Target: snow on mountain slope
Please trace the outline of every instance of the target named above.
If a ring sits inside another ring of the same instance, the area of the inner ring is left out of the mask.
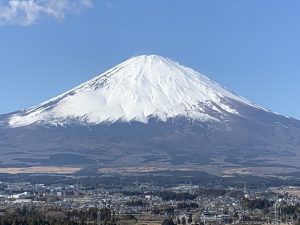
[[[203,121],[219,121],[213,114],[206,113],[205,109],[208,108],[215,112],[220,114],[229,113],[239,115],[238,111],[228,104],[227,100],[234,100],[254,107],[258,107],[247,100],[228,91],[206,77],[189,68],[182,66],[177,63],[165,58],[158,56],[153,55],[149,56],[140,56],[131,58],[106,72],[83,84],[61,95],[34,107],[12,116],[9,120],[10,127],[19,127],[29,125],[35,123],[45,123],[57,125],[63,125],[75,121],[82,124],[92,124],[109,123],[117,121],[137,121],[147,123],[149,118],[155,117],[163,121],[176,116],[184,116]]]

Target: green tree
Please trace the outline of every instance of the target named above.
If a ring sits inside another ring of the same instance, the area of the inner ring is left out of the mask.
[[[192,223],[192,214],[189,214],[188,221],[189,224]]]
[[[162,225],[175,225],[172,218],[169,217],[169,218],[164,219],[164,222],[163,220]]]
[[[186,225],[186,218],[184,217],[183,216],[181,221],[182,225]]]

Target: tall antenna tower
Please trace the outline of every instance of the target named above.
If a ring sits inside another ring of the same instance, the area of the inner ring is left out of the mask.
[[[76,190],[79,191],[79,179],[80,178],[76,177]]]

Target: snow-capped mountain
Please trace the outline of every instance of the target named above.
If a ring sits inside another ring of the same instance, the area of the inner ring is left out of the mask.
[[[263,171],[271,170],[270,174],[285,172],[300,172],[300,121],[279,115],[256,105],[226,89],[198,72],[163,57],[153,55],[135,57],[128,60],[87,82],[61,95],[28,109],[0,116],[0,167],[14,167],[42,165],[77,166],[83,169],[90,168],[136,166],[154,166],[172,168],[195,168],[221,174],[228,170],[233,171],[240,168]]]
[[[149,119],[154,117],[164,121],[170,118],[181,116],[203,121],[218,121],[225,113],[229,113],[239,115],[238,110],[231,106],[227,100],[233,100],[253,107],[257,107],[245,99],[235,95],[220,86],[206,77],[191,69],[183,66],[169,59],[154,55],[149,56],[140,56],[132,58],[87,82],[61,95],[39,105],[12,116],[9,121],[9,126],[14,127],[24,126],[36,123],[48,123],[56,125],[65,125],[71,122],[77,122],[83,124],[98,124],[119,121],[127,122],[132,121],[136,121],[147,123]],[[212,112],[207,112],[208,108]]]

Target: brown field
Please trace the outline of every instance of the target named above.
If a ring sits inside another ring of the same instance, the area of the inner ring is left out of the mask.
[[[285,179],[288,177],[275,175],[281,173],[285,173],[289,172],[289,173],[298,171],[296,170],[298,169],[290,168],[270,167],[245,167],[243,168],[233,168],[225,169],[223,172],[223,177],[230,176],[237,174],[242,175],[254,175],[264,177],[276,177],[284,179]]]
[[[25,173],[32,174],[46,173],[51,174],[72,174],[81,170],[81,168],[79,167],[63,167],[45,166],[32,166],[34,167],[30,167],[12,168],[14,167],[6,168],[0,168],[0,173],[17,174]]]
[[[125,218],[121,218],[123,217],[120,215],[117,216],[118,218],[117,224],[120,225],[156,225],[161,225],[161,224],[166,217],[165,216],[157,215],[152,215],[143,214],[139,215],[134,215],[134,216],[137,220],[138,221],[133,220],[129,220]]]
[[[286,194],[286,193],[296,197],[300,197],[300,187],[290,187],[286,188],[271,188],[272,191],[279,194],[283,195]]]

